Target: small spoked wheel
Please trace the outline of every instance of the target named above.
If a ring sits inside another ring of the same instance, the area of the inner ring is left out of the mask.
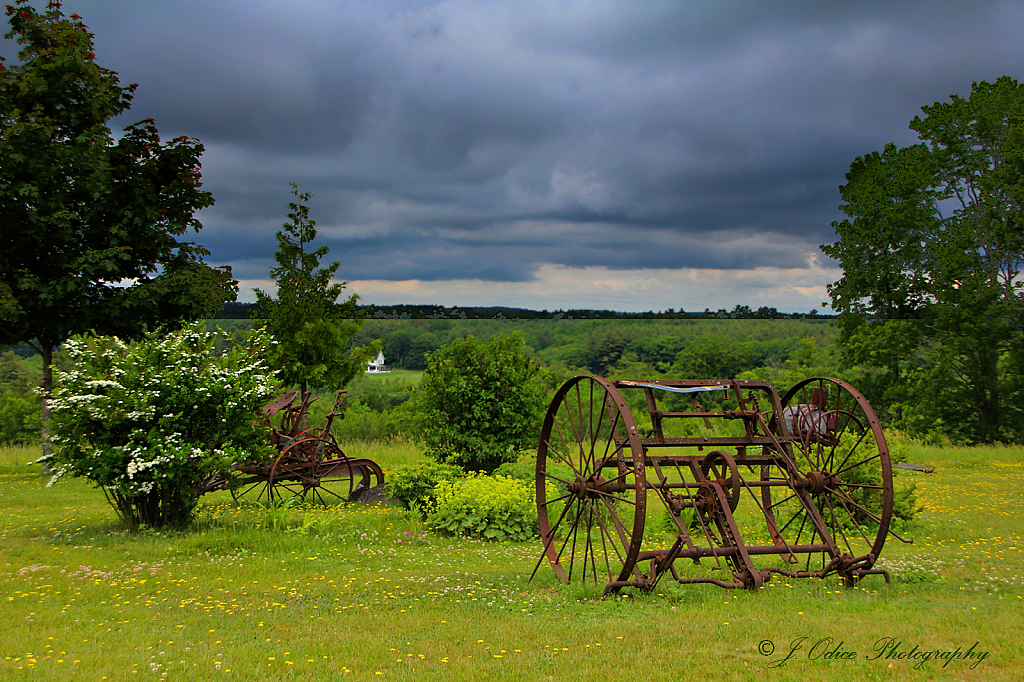
[[[544,418],[537,455],[536,488],[539,527],[543,550],[534,571],[547,559],[557,576],[565,583],[586,585],[615,592],[618,588],[610,583],[638,580],[642,576],[635,566],[642,542],[646,507],[646,489],[643,446],[631,413],[620,393],[610,382],[598,377],[578,376],[563,385],[555,395]]]
[[[243,496],[247,497],[254,491],[258,491],[255,500],[265,504],[276,504],[290,497],[304,497],[308,475],[308,467],[303,464],[288,457],[282,452],[267,467],[250,467],[247,476],[238,491],[232,493],[236,501]]]
[[[712,451],[705,457],[700,466],[701,471],[707,481],[719,484],[723,489],[727,497],[730,510],[735,511],[739,502],[742,485],[735,459],[730,455],[722,451]]]
[[[791,441],[793,470],[787,471],[784,465],[762,467],[761,481],[788,481],[789,486],[762,487],[762,502],[770,533],[776,545],[825,544],[815,520],[798,498],[797,490],[805,491],[811,500],[821,523],[835,541],[840,554],[855,559],[867,558],[858,563],[857,568],[868,569],[879,556],[888,533],[893,511],[893,486],[890,456],[881,426],[873,410],[861,394],[844,381],[830,378],[812,378],[796,384],[782,398],[782,418]],[[820,570],[836,557],[825,551],[808,554],[803,569],[809,571]]]
[[[290,463],[283,471],[281,484],[290,488],[306,501],[317,501],[323,504],[347,501],[352,492],[354,471],[348,466],[347,457],[332,440],[316,437],[312,437],[293,442],[282,451],[282,458]],[[272,479],[278,472],[272,470]]]

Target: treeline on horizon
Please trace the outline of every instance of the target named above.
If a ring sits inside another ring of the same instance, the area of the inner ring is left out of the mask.
[[[864,394],[884,424],[900,420],[887,403],[876,371],[850,362],[834,322],[824,316],[800,319],[685,317],[653,319],[640,317],[612,318],[558,316],[525,318],[504,317],[428,317],[418,317],[369,317],[349,342],[356,347],[380,340],[387,365],[397,370],[412,370],[411,374],[360,375],[347,387],[353,397],[338,435],[357,440],[371,440],[399,435],[416,436],[400,407],[411,397],[409,386],[427,366],[431,352],[469,335],[487,341],[501,334],[521,334],[525,354],[540,364],[546,389],[552,391],[574,375],[591,374],[613,379],[651,379],[670,378],[759,380],[771,382],[781,393],[799,381],[814,376],[830,376],[846,380]],[[39,442],[39,359],[27,346],[0,350],[0,442]],[[255,320],[242,314],[235,318],[219,317],[205,321],[209,329],[222,328],[237,342],[242,342]],[[922,428],[908,429],[908,434],[927,442],[957,442],[944,420],[935,420]],[[57,368],[66,368],[66,359],[60,354],[54,357]]]
[[[836,342],[837,330],[829,320],[801,319],[570,319],[565,316],[559,319],[367,319],[350,343],[357,346],[380,339],[387,365],[398,371],[391,374],[358,376],[347,388],[353,397],[344,420],[335,424],[339,438],[369,440],[402,435],[417,437],[422,424],[411,418],[406,404],[415,396],[409,389],[419,381],[417,371],[427,368],[432,351],[469,335],[487,342],[502,334],[520,334],[524,353],[542,367],[539,379],[549,394],[575,375],[596,375],[614,379],[709,378],[771,381],[781,393],[801,379],[821,375],[851,377],[851,372],[842,371],[842,353]],[[222,320],[215,323],[243,328],[252,323],[247,320]],[[543,415],[535,415],[538,428]]]
[[[833,324],[828,319],[748,319],[684,317],[655,319],[634,316],[623,318],[574,317],[569,314],[526,318],[483,316],[467,317],[369,317],[350,341],[355,347],[381,340],[386,363],[394,369],[425,370],[431,353],[459,338],[473,336],[486,341],[500,334],[519,333],[524,339],[524,352],[544,368],[545,383],[550,391],[576,374],[593,374],[615,378],[653,379],[659,377],[763,379],[776,383],[781,390],[807,376],[837,373],[841,357]],[[0,353],[0,442],[38,440],[39,385],[39,358],[27,346],[7,349]],[[408,381],[399,374],[359,377],[348,386],[355,400],[343,425],[349,437],[372,439],[409,431],[392,412],[409,398]],[[251,317],[240,315],[234,318],[220,317],[205,322],[210,329],[220,327],[240,343],[254,323]],[[62,369],[66,361],[60,353],[55,362]],[[243,305],[232,306],[233,311],[244,310]]]
[[[566,316],[556,320],[549,318],[519,319],[368,319],[351,341],[357,346],[381,339],[386,363],[393,368],[421,370],[427,367],[429,353],[461,337],[472,336],[486,341],[500,334],[517,333],[524,337],[524,352],[557,375],[581,373],[653,378],[665,374],[695,378],[734,378],[741,373],[761,367],[780,369],[799,355],[803,366],[817,364],[811,357],[831,359],[824,363],[834,368],[840,350],[835,346],[836,332],[828,320],[758,319],[570,319]]]
[[[553,311],[501,306],[454,306],[450,307],[426,304],[402,304],[385,306],[372,304],[357,307],[357,314],[364,319],[497,319],[522,320],[545,319],[559,320],[614,319],[832,319],[835,315],[823,314],[814,309],[806,313],[795,312],[789,313],[780,311],[774,307],[762,306],[756,309],[743,305],[736,305],[731,311],[724,308],[713,310],[707,308],[702,312],[691,312],[670,308],[663,311],[628,312],[608,310],[584,309],[558,309]],[[214,319],[249,319],[258,315],[257,303],[227,302]]]

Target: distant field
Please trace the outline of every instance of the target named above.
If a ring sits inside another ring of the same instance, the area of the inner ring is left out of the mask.
[[[422,371],[416,370],[394,369],[386,373],[365,373],[352,381],[356,382],[360,381],[375,382],[384,382],[396,380],[404,384],[411,385],[418,385],[422,377]]]
[[[539,543],[493,544],[435,538],[416,518],[394,508],[349,506],[289,510],[283,520],[250,503],[236,504],[224,493],[205,498],[194,532],[125,534],[118,528],[101,492],[80,481],[64,481],[51,488],[33,461],[39,449],[0,447],[0,624],[0,680],[446,680],[707,680],[1019,680],[1024,660],[1024,547],[1019,512],[1024,486],[1024,448],[913,448],[909,460],[938,467],[934,474],[903,474],[916,482],[924,511],[910,530],[914,545],[889,540],[882,555],[894,583],[870,576],[853,590],[834,580],[775,580],[757,593],[661,582],[655,595],[632,594],[605,600],[560,586],[545,565],[534,582],[527,580],[540,552]],[[365,444],[358,454],[376,457],[387,469],[421,456],[413,443]],[[921,652],[957,650],[985,659],[921,660]],[[318,520],[324,535],[304,534],[300,528]]]

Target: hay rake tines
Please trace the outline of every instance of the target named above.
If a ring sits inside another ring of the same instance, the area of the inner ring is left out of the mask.
[[[791,577],[841,576],[848,585],[869,574],[889,574],[874,567],[889,532],[893,506],[893,486],[889,453],[880,424],[866,399],[845,381],[818,377],[800,382],[781,397],[768,382],[698,380],[612,381],[592,376],[576,376],[557,391],[544,418],[537,457],[536,491],[542,550],[533,574],[546,559],[561,581],[599,587],[606,594],[628,586],[650,591],[666,573],[681,583],[709,583],[725,587],[759,588],[773,573]],[[643,418],[642,428],[635,422],[633,409]],[[679,559],[689,563],[684,576]]]

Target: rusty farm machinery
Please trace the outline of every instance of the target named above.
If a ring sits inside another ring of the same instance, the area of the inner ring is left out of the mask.
[[[257,501],[272,502],[288,496],[319,502],[356,500],[364,491],[384,483],[382,468],[371,459],[347,457],[331,433],[331,425],[336,418],[343,416],[342,402],[350,396],[343,390],[337,392],[334,404],[322,428],[306,428],[309,407],[316,399],[307,391],[296,405],[299,391],[284,393],[263,407],[262,422],[270,428],[270,440],[276,450],[276,456],[264,462],[236,463],[234,467],[239,480],[233,494],[239,496],[255,491]],[[222,479],[207,487],[204,491],[228,488],[227,481]]]
[[[612,381],[592,376],[576,376],[557,390],[543,421],[536,466],[536,493],[542,552],[533,573],[546,561],[563,582],[593,586],[608,595],[628,586],[649,592],[666,574],[681,583],[708,583],[729,588],[759,588],[774,574],[794,578],[839,575],[849,586],[868,574],[889,575],[876,564],[891,527],[894,494],[890,456],[881,425],[866,399],[845,381],[829,378],[806,379],[781,396],[770,383],[761,381],[707,380]]]

